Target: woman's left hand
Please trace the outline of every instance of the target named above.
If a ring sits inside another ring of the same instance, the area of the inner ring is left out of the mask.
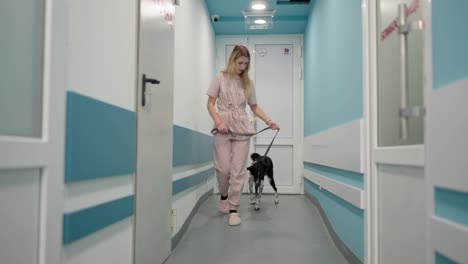
[[[279,125],[275,122],[273,121],[269,121],[267,125],[271,128],[271,129],[276,130],[280,129]]]

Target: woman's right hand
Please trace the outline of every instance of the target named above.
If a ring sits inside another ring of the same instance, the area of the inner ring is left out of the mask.
[[[269,120],[271,121],[268,121],[267,125],[273,130],[277,130],[280,129],[279,125],[275,122],[273,120]]]
[[[227,134],[228,133],[228,129],[227,128],[223,122],[220,122],[217,126],[218,132],[219,132],[223,134]]]

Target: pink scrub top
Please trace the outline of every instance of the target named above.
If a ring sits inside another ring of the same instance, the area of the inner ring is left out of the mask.
[[[206,93],[209,96],[217,99],[218,115],[229,130],[239,133],[256,133],[249,119],[246,109],[246,103],[253,105],[257,104],[255,90],[252,80],[251,83],[251,92],[249,98],[246,100],[244,93],[242,81],[240,77],[229,78],[226,74],[219,72],[215,77]],[[229,135],[230,139],[241,140],[247,140],[251,137]]]

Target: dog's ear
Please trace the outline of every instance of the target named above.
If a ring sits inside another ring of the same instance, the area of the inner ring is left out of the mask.
[[[251,153],[251,159],[254,160],[255,160],[259,157],[261,156],[257,153],[253,153],[252,155]]]

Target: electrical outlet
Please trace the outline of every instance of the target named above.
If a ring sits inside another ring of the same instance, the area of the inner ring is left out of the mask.
[[[175,232],[177,225],[177,209],[171,209],[171,213],[170,211],[171,217],[171,229],[173,233]]]

